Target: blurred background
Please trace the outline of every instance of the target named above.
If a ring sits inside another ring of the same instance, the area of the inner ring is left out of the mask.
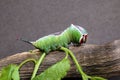
[[[120,39],[120,0],[0,0],[0,59],[13,54],[34,49],[34,47],[23,42],[16,40],[21,37],[27,39],[31,41],[35,40],[43,36],[56,32],[61,31],[65,29],[71,25],[69,24],[74,24],[79,25],[83,27],[87,30],[89,34],[87,43],[92,44],[102,44],[113,41],[113,40]],[[120,76],[115,78],[111,78],[110,80],[120,80]]]

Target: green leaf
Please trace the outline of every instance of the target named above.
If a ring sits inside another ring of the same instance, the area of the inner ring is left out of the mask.
[[[16,65],[12,64],[11,64],[7,66],[2,68],[0,75],[0,80],[20,80],[18,68]]]
[[[20,68],[16,67],[13,72],[12,75],[12,79],[15,80],[20,80],[19,69]]]
[[[70,64],[69,59],[66,58],[64,59],[59,62],[58,62],[49,68],[47,69],[42,73],[34,78],[32,79],[35,80],[61,80],[65,75],[66,77],[67,72],[70,68]]]

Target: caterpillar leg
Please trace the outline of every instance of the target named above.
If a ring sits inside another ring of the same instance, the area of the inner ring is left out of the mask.
[[[69,48],[68,44],[66,42],[64,45],[65,48]]]
[[[56,46],[54,45],[52,45],[51,48],[51,50],[56,50]]]

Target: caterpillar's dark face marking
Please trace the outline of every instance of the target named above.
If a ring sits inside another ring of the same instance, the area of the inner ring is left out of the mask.
[[[87,35],[83,35],[83,37],[80,41],[80,44],[85,43],[86,43],[87,39]]]

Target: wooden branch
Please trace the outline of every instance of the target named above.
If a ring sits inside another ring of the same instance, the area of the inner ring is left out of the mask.
[[[102,45],[86,44],[82,46],[78,47],[70,47],[70,48],[74,53],[79,62],[79,64],[81,64],[85,72],[90,75],[94,75],[106,77],[106,78],[114,76],[120,76],[120,40],[116,40],[112,42]],[[0,69],[4,66],[5,66],[12,63],[19,64],[23,61],[29,58],[33,58],[38,59],[41,53],[40,54],[39,50],[33,50],[31,54],[31,52],[25,52],[14,54],[16,55],[9,56],[0,60]],[[55,52],[52,52],[48,55],[47,55],[38,72],[39,74],[47,68],[54,64],[58,61],[62,59],[65,55],[64,52],[60,51],[53,51]],[[20,69],[20,73],[22,80],[27,80],[31,75],[33,70],[34,64],[31,62],[30,62],[26,64]],[[71,61],[71,69],[68,73],[66,77],[80,77],[79,73],[76,70],[75,64]]]

